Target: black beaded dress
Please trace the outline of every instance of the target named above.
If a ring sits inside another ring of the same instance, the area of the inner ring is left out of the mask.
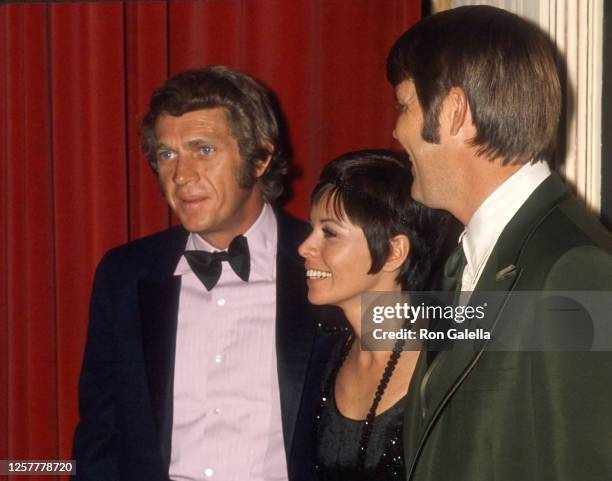
[[[360,466],[359,453],[365,420],[355,420],[344,417],[337,409],[334,393],[335,377],[344,359],[346,340],[345,336],[343,342],[339,342],[331,357],[322,391],[321,401],[316,420],[316,439],[315,468],[320,481],[392,481],[405,479],[405,469],[403,459],[403,452],[402,436],[405,396],[390,408],[375,417],[366,447],[365,454]]]

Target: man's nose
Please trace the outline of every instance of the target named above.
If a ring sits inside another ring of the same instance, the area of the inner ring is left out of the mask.
[[[199,177],[198,172],[195,166],[195,162],[187,155],[178,154],[174,175],[173,178],[174,182],[178,185],[186,184],[190,182],[197,181]]]

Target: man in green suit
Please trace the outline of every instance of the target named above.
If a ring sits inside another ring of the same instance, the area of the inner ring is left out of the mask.
[[[519,291],[612,291],[612,240],[608,232],[581,206],[547,165],[555,146],[561,107],[561,90],[553,49],[547,37],[529,22],[503,10],[484,6],[455,8],[423,19],[401,36],[390,52],[387,68],[400,110],[393,134],[411,157],[414,176],[412,196],[430,207],[448,210],[466,226],[458,247],[446,264],[447,285],[455,274],[455,288],[473,292],[472,299],[487,291],[501,291],[502,300]],[[612,480],[612,352],[571,351],[550,350],[492,351],[485,342],[472,351],[452,350],[422,355],[412,381],[404,428],[404,449],[407,479],[417,481],[599,481]],[[521,322],[499,304],[484,322],[493,335],[501,329],[510,329]],[[583,305],[570,319],[577,328],[591,321]],[[544,339],[556,336],[554,324],[535,321]]]

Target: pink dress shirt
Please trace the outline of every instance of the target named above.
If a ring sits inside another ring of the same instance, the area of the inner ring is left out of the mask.
[[[248,241],[251,260],[249,283],[240,280],[226,261],[222,263],[222,273],[218,283],[211,291],[207,291],[182,256],[175,270],[175,275],[181,276],[174,381],[174,398],[171,457],[169,475],[172,480],[204,481],[217,479],[225,481],[287,480],[287,466],[283,440],[275,346],[277,225],[271,206],[265,204],[258,219],[244,235]],[[217,250],[193,233],[188,236],[186,250]]]

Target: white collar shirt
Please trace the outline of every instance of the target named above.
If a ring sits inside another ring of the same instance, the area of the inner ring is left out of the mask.
[[[522,167],[510,177],[491,194],[482,203],[469,221],[459,239],[462,244],[466,258],[466,265],[463,273],[461,290],[465,292],[474,290],[485,266],[502,232],[524,203],[542,182],[551,175],[548,163],[541,161],[534,164],[527,164]]]

